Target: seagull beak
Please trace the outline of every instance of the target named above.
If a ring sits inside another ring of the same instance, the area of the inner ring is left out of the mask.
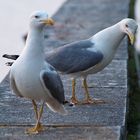
[[[129,34],[129,37],[131,45],[133,45],[135,40],[135,38],[134,34]]]
[[[133,45],[135,40],[135,36],[134,33],[133,33],[129,30],[127,33],[130,40],[131,45]]]
[[[54,20],[50,18],[46,19],[48,20],[42,20],[42,22],[46,25],[54,25]]]

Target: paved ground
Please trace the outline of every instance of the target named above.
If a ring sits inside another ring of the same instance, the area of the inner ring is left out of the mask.
[[[127,84],[127,44],[125,39],[121,44],[119,49],[114,59],[110,65],[101,72],[93,76],[88,76],[88,81],[90,86],[94,86],[94,88],[90,88],[90,92],[93,97],[98,98],[104,99],[106,102],[106,104],[96,105],[84,105],[72,107],[66,105],[66,107],[69,112],[68,116],[61,116],[57,114],[53,113],[49,110],[45,108],[43,116],[42,121],[45,126],[46,130],[40,134],[36,136],[29,136],[24,134],[25,128],[32,126],[35,122],[32,106],[30,101],[28,101],[25,99],[18,98],[12,94],[9,88],[9,82],[8,77],[4,80],[0,86],[0,139],[31,140],[42,140],[44,139],[55,140],[114,140],[125,139],[125,129],[127,98],[127,93],[128,89]],[[56,24],[54,28],[50,28],[46,30],[46,41],[44,42],[46,46],[46,51],[52,49],[52,47],[57,47],[63,44],[73,41],[90,37],[92,35],[100,30],[113,24],[125,17],[127,17],[128,11],[129,0],[124,0],[123,5],[121,0],[79,0],[68,0],[60,9],[54,16],[55,21],[56,19]],[[61,76],[64,82],[66,98],[69,100],[71,95],[71,80],[66,76]],[[81,81],[79,79],[76,90],[79,99],[82,99],[84,94],[82,89],[80,85]]]

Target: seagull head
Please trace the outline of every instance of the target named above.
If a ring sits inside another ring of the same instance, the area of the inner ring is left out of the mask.
[[[131,45],[133,45],[135,40],[135,36],[138,26],[135,20],[134,19],[126,18],[127,19],[122,19],[124,20],[120,21],[122,31],[127,34],[130,40]]]
[[[32,13],[30,17],[30,27],[35,28],[33,27],[38,28],[39,28],[43,27],[47,25],[53,25],[54,23],[54,22],[50,17],[49,19],[48,15],[46,11],[36,11]]]

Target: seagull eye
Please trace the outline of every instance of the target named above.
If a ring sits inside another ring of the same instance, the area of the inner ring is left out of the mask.
[[[40,17],[37,15],[33,16],[37,19]]]
[[[127,24],[124,26],[128,28],[128,25]]]

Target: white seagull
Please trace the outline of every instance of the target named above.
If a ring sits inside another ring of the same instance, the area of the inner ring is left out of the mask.
[[[58,74],[52,66],[44,60],[45,56],[44,51],[43,41],[44,37],[43,30],[45,25],[53,25],[54,21],[50,18],[48,18],[48,14],[44,11],[36,11],[31,15],[28,35],[25,47],[22,53],[12,66],[10,72],[10,81],[11,87],[14,93],[18,96],[27,98],[32,100],[36,116],[37,121],[35,127],[31,128],[27,130],[27,133],[37,133],[42,130],[42,126],[40,122],[41,117],[43,112],[43,107],[46,102],[47,105],[52,111],[57,112],[61,114],[65,114],[67,113],[63,106],[63,103],[65,99],[64,96],[64,91],[63,87],[62,82]],[[42,101],[42,103],[39,111],[37,110],[37,106],[36,101],[39,101],[37,100]]]
[[[46,57],[46,61],[48,62],[63,74],[67,74],[71,76],[73,78],[72,83],[72,95],[71,102],[75,104],[79,103],[75,95],[75,90],[76,78],[81,77],[83,78],[83,85],[85,89],[86,94],[85,100],[81,103],[87,103],[85,104],[92,103],[100,103],[105,101],[100,100],[92,99],[89,94],[88,87],[86,80],[87,76],[90,74],[94,74],[104,69],[112,60],[120,43],[126,35],[128,35],[130,39],[131,44],[135,43],[134,42],[134,36],[136,32],[138,26],[135,21],[135,20],[127,18],[122,20],[116,24],[101,31],[97,33],[90,38],[85,40],[77,41],[70,44],[65,45],[61,47],[59,47],[50,52],[47,52]]]
[[[73,78],[72,83],[72,93],[71,102],[75,104],[80,103],[77,99],[75,93],[76,78],[82,77],[83,79],[83,85],[85,89],[86,95],[85,99],[82,103],[100,103],[104,101],[100,100],[92,99],[89,94],[88,87],[86,80],[88,75],[90,74],[94,74],[104,69],[112,60],[113,59],[117,49],[119,45],[123,39],[126,35],[129,37],[131,45],[132,43],[133,45],[135,38],[135,34],[138,26],[134,19],[126,18],[112,26],[100,31],[88,39],[84,40],[77,41],[57,48],[50,52],[46,52],[46,61],[48,62],[63,74],[67,74],[71,76]],[[3,57],[16,59],[19,56],[15,55],[9,55],[5,54]],[[8,65],[12,64],[13,63],[9,62]]]

